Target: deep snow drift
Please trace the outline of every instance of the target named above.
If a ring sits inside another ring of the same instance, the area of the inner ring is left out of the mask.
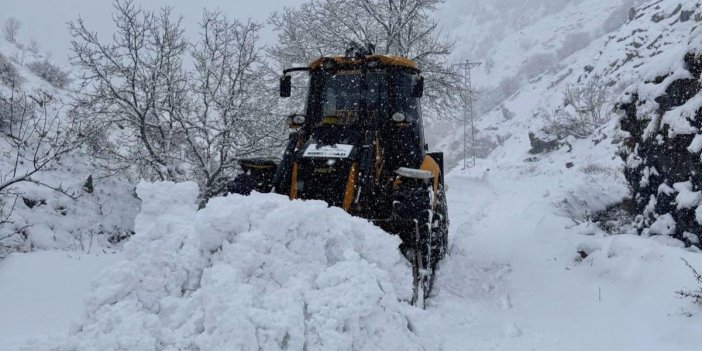
[[[62,350],[141,350],[170,349],[240,350],[338,350],[347,349],[370,350],[410,350],[421,348],[405,313],[413,308],[402,300],[411,296],[411,269],[397,249],[400,240],[383,232],[362,219],[350,217],[341,210],[317,201],[290,201],[284,196],[255,194],[249,197],[233,196],[213,199],[204,210],[196,211],[197,187],[194,183],[142,184],[137,189],[143,208],[135,223],[136,234],[125,247],[126,260],[114,266],[101,276],[88,303],[87,318],[68,340],[47,348]]]

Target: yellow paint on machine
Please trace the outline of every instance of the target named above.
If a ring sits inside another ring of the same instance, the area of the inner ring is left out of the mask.
[[[349,211],[351,207],[354,197],[355,192],[356,180],[358,176],[358,167],[355,161],[350,168],[348,180],[346,185],[342,207],[345,211]]]
[[[421,165],[419,169],[422,170],[429,171],[432,175],[433,179],[434,199],[435,201],[438,192],[438,188],[441,174],[441,169],[437,162],[430,156],[426,155],[423,160]],[[393,182],[393,188],[396,188],[401,182],[401,178],[397,177]]]
[[[430,171],[433,177],[434,185],[433,183],[434,195],[434,199],[435,201],[438,192],[438,188],[441,172],[440,167],[436,161],[430,156],[426,155],[424,158],[422,163],[420,167],[420,170]],[[436,203],[436,201],[433,202]]]
[[[419,69],[417,63],[409,59],[400,56],[382,55],[370,55],[365,58],[370,61],[376,61],[383,65],[392,66],[397,66],[415,69]],[[321,67],[324,59],[331,59],[340,64],[349,64],[353,65],[362,63],[362,61],[353,59],[350,60],[343,56],[336,56],[332,57],[325,57],[319,58],[310,63],[308,67],[311,69],[317,69]]]
[[[271,165],[263,165],[247,164],[245,163],[246,166],[253,169],[270,169],[274,167]]]
[[[294,163],[293,165],[293,169],[291,179],[291,184],[289,197],[293,200],[297,198],[297,185],[298,167],[299,169],[298,163]]]

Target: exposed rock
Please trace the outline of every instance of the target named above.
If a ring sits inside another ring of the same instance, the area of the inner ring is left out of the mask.
[[[697,214],[702,213],[700,194],[702,187],[702,164],[701,159],[702,143],[702,102],[697,98],[702,89],[702,54],[691,52],[684,56],[684,72],[677,72],[676,76],[685,77],[671,81],[667,79],[670,75],[662,76],[646,84],[653,88],[658,85],[667,84],[664,89],[659,89],[664,92],[653,99],[657,104],[657,109],[650,111],[650,105],[637,94],[632,94],[630,101],[619,106],[625,115],[620,122],[620,127],[631,135],[622,143],[622,156],[627,163],[625,174],[633,193],[634,211],[638,215],[636,224],[640,233],[647,235],[670,235],[690,245],[699,245],[702,234],[702,218]]]
[[[555,150],[561,146],[561,144],[559,140],[555,138],[546,138],[542,136],[538,136],[530,131],[529,137],[531,148],[528,153],[535,154],[539,154]]]

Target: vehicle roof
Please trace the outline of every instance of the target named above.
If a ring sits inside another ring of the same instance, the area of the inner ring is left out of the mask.
[[[367,61],[377,61],[382,65],[404,67],[418,70],[418,66],[416,62],[410,59],[404,57],[388,55],[369,55],[365,57]],[[320,68],[325,60],[333,60],[340,64],[350,65],[361,64],[363,61],[356,59],[350,59],[344,56],[333,56],[331,57],[321,57],[310,63],[308,67],[312,70]]]

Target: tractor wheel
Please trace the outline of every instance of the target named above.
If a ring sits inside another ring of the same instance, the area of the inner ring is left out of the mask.
[[[448,251],[448,230],[449,224],[447,204],[446,195],[443,186],[439,186],[437,197],[437,206],[433,218],[433,223],[432,227],[433,233],[432,237],[434,240],[432,243],[432,250],[433,248],[432,257],[435,265],[444,258]]]
[[[446,198],[442,187],[440,187],[437,196],[437,203],[435,209],[426,211],[427,219],[416,222],[415,246],[413,252],[414,256],[412,260],[415,291],[412,304],[424,307],[424,299],[428,298],[433,288],[437,267],[440,260],[444,258],[448,248],[448,223]]]

